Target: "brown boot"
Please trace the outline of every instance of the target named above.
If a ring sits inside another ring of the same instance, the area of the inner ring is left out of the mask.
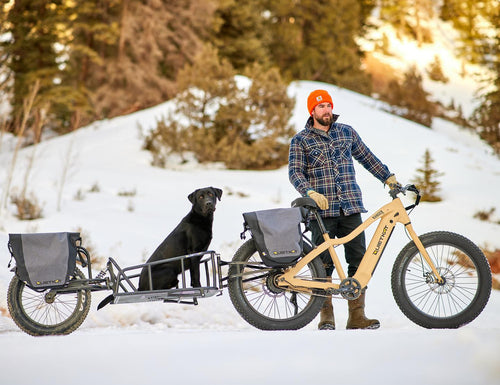
[[[320,321],[318,324],[318,330],[335,330],[335,324],[333,311],[332,298],[331,296],[327,296],[325,300],[320,312]]]
[[[378,329],[380,326],[380,322],[375,319],[367,319],[364,312],[365,304],[365,298],[366,292],[364,289],[361,296],[354,300],[349,300],[348,303],[349,315],[346,327],[346,329]]]

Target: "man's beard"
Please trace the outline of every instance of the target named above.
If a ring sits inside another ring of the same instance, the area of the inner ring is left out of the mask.
[[[321,124],[323,126],[330,126],[333,120],[333,114],[326,114],[322,117],[316,117],[317,122]]]

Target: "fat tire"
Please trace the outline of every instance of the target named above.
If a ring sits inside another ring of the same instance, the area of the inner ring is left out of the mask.
[[[480,314],[488,302],[491,291],[492,280],[490,267],[486,258],[481,250],[472,242],[464,236],[449,232],[438,231],[425,234],[419,237],[441,275],[447,280],[443,286],[433,281],[429,275],[430,269],[420,256],[417,247],[413,241],[407,244],[400,252],[393,266],[391,278],[392,293],[397,304],[402,312],[413,322],[425,328],[434,329],[451,328],[458,328],[471,322]]]
[[[250,282],[257,284],[253,289],[246,289],[241,276],[237,276],[241,270],[241,263],[246,263],[253,257],[252,262],[261,262],[260,256],[257,252],[253,239],[249,239],[238,249],[233,258],[228,273],[228,291],[233,305],[242,318],[255,327],[262,330],[297,330],[309,324],[318,314],[324,302],[324,297],[315,295],[297,294],[300,297],[298,302],[305,305],[300,308],[297,314],[288,314],[289,309],[278,314],[276,311],[270,312],[274,314],[262,314],[271,307],[275,307],[279,300],[282,309],[288,308],[292,293],[288,291],[275,295],[267,285],[267,277],[272,273],[268,272],[266,276]],[[316,258],[307,265],[313,276],[319,278],[326,278],[326,273],[320,258]],[[252,300],[248,297],[260,290],[260,295],[259,300],[263,302],[268,302],[268,306],[259,307],[252,304]]]
[[[44,301],[44,296],[50,290],[39,291],[33,290],[17,277],[15,274],[9,285],[7,299],[8,307],[11,317],[19,328],[25,332],[33,336],[62,335],[66,335],[71,333],[77,329],[83,322],[87,316],[90,308],[91,300],[91,294],[90,290],[84,289],[78,290],[74,293],[65,293],[57,294],[54,303],[49,304]],[[64,318],[53,322],[49,320],[44,324],[35,319],[32,315],[41,313],[41,308],[46,308],[46,313],[56,314]],[[75,298],[69,306],[72,308],[68,311],[68,304],[57,303],[58,298],[63,298],[71,296]],[[75,267],[74,277],[80,279],[86,278],[79,269]],[[27,309],[35,302],[37,303],[36,310],[31,311]],[[27,299],[22,296],[26,292],[31,298]]]

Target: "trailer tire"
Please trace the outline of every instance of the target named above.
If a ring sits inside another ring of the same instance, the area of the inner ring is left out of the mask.
[[[57,293],[54,295],[50,289],[40,290],[34,290],[28,286],[15,275],[9,284],[7,299],[8,307],[11,317],[19,328],[25,332],[33,336],[60,335],[67,335],[74,331],[82,324],[89,312],[91,300],[91,292],[87,289],[80,289],[71,293]],[[77,268],[75,268],[73,279],[85,279],[83,273]]]

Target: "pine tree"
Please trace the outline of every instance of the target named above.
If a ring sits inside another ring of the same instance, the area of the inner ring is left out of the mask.
[[[368,18],[369,18],[377,4],[377,0],[358,0],[359,6],[360,6],[359,19],[359,25],[364,29],[368,27],[369,28]]]
[[[433,14],[433,8],[434,2],[430,0],[379,0],[380,8],[380,15],[381,19],[391,24],[397,31],[411,36],[417,40],[419,47],[422,43],[430,41],[430,34],[425,26],[425,22],[431,18]]]
[[[496,154],[500,155],[500,72],[496,72],[495,89],[483,96],[483,100],[480,106],[474,111],[473,118],[477,126],[477,130],[481,138],[491,145]]]
[[[441,9],[440,17],[446,21],[451,21],[456,29],[458,30],[461,36],[462,44],[459,50],[461,55],[468,61],[476,63],[480,62],[483,53],[481,48],[485,37],[485,32],[482,28],[484,19],[488,19],[491,15],[491,8],[498,5],[498,0],[444,0]],[[498,24],[492,26],[496,28]]]
[[[286,0],[277,2],[269,0],[264,4],[267,11],[266,16],[264,20],[266,29],[269,31],[270,40],[266,43],[273,62],[288,79],[294,79],[296,75],[290,66],[301,58],[301,53],[304,47],[304,43],[302,37],[302,28],[296,19],[297,10],[294,0]]]
[[[80,2],[74,2],[69,6],[70,20],[67,27],[70,32],[70,36],[67,43],[68,47],[69,58],[66,69],[65,84],[78,90],[84,95],[87,106],[91,106],[88,115],[83,117],[82,121],[83,125],[91,120],[108,117],[111,109],[97,92],[99,88],[104,87],[111,83],[118,89],[122,89],[124,83],[119,83],[108,71],[111,61],[117,58],[120,34],[120,18],[123,7],[127,7],[128,1],[122,2],[115,0],[87,0]]]
[[[481,137],[489,143],[498,155],[500,155],[500,27],[497,27],[495,35],[491,42],[483,44],[483,49],[485,53],[483,56],[483,65],[487,66],[494,73],[493,77],[485,80],[486,84],[493,84],[494,88],[493,90],[483,95],[481,104],[473,114],[473,119],[478,127],[476,127]],[[497,2],[491,5],[492,7],[488,13],[491,25],[496,26],[500,26],[500,4]]]
[[[307,79],[327,82],[358,91],[370,93],[370,81],[361,69],[361,54],[355,39],[362,31],[362,27],[359,23],[361,16],[359,0],[327,0],[323,1],[309,0],[296,1],[288,0],[279,2],[269,1],[265,4],[269,14],[266,20],[272,38],[269,47],[273,62],[278,66],[287,79]]]
[[[212,37],[215,29],[214,14],[217,4],[215,0],[144,1],[118,0],[87,0],[83,2],[74,2],[74,15],[72,24],[73,38],[70,49],[71,57],[70,78],[76,79],[78,86],[86,91],[94,111],[94,118],[107,118],[128,113],[157,104],[174,96],[176,92],[175,80],[179,71],[186,63],[190,63],[202,47],[204,41]]]
[[[406,32],[407,28],[407,24],[406,17],[408,13],[409,5],[409,0],[379,0],[380,12],[380,16],[381,20],[389,22],[392,25],[399,31]]]
[[[413,27],[419,47],[425,42],[431,42],[430,35],[429,31],[425,27],[425,22],[432,18],[433,14],[433,7],[434,1],[430,0],[414,0],[412,9],[415,21]]]
[[[417,175],[414,179],[413,182],[417,187],[420,191],[421,195],[421,200],[429,202],[437,202],[443,199],[439,196],[440,186],[439,188],[440,183],[437,179],[444,174],[434,169],[433,166],[434,160],[431,155],[429,150],[427,148],[421,163],[423,163],[422,167],[417,169]]]
[[[161,164],[169,153],[191,151],[200,162],[223,162],[229,169],[269,169],[279,167],[287,163],[289,141],[294,131],[288,124],[293,108],[293,102],[287,95],[287,86],[282,80],[278,70],[274,68],[267,70],[257,64],[246,71],[252,82],[248,89],[240,89],[236,84],[235,71],[228,59],[221,58],[213,47],[206,46],[191,65],[186,66],[179,74],[178,80],[180,92],[175,101],[177,108],[176,115],[184,117],[177,121],[170,117],[163,119],[150,137],[146,138],[146,146],[154,151],[156,163]]]
[[[456,19],[458,16],[458,11],[457,7],[456,0],[443,0],[441,6],[439,15],[440,19],[444,20],[445,21],[450,21]]]
[[[441,61],[438,55],[435,55],[434,59],[429,65],[427,71],[428,75],[431,80],[446,83],[450,80],[445,76],[445,74],[443,73]]]
[[[2,5],[3,9],[0,31],[3,37],[0,42],[0,48],[2,52],[0,63],[2,74],[5,78],[4,82],[11,97],[10,103],[12,107],[11,121],[19,120],[22,114],[23,100],[27,97],[29,90],[37,80],[41,83],[37,98],[34,103],[34,108],[38,108],[41,103],[48,105],[51,101],[54,90],[59,87],[58,82],[60,72],[57,60],[56,44],[58,40],[58,26],[62,19],[60,12],[61,0],[17,0],[11,4]]]
[[[435,105],[428,99],[429,93],[424,90],[422,83],[422,77],[414,65],[405,73],[403,81],[394,80],[390,82],[387,92],[381,97],[393,106],[393,112],[408,119],[424,125],[430,127],[432,123],[432,119],[435,113]]]
[[[216,22],[221,24],[217,31],[213,40],[213,44],[218,50],[220,56],[228,59],[236,71],[241,71],[253,63],[266,64],[268,61],[269,52],[265,44],[269,40],[268,33],[265,27],[263,15],[264,9],[262,0],[225,0],[220,2],[216,14]]]

